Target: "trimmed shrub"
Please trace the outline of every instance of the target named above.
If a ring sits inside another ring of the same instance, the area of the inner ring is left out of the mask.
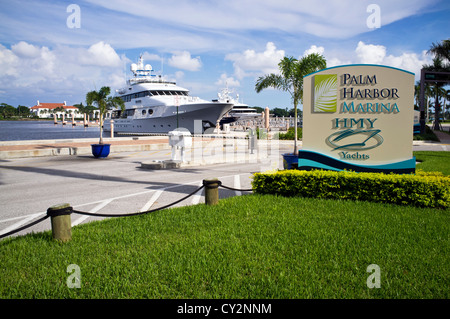
[[[279,195],[288,197],[295,196],[334,199],[345,199],[362,201],[379,202],[420,207],[441,208],[450,208],[450,178],[436,174],[421,173],[417,175],[408,175],[373,173],[359,173],[344,171],[339,172],[318,170],[311,171],[291,170],[286,170],[269,173],[255,173],[252,182],[254,193]]]
[[[295,130],[294,127],[290,127],[286,133],[282,133],[280,132],[278,136],[279,140],[294,140],[295,133],[294,130]],[[298,127],[297,134],[297,139],[301,139],[302,137],[302,128],[300,127]]]

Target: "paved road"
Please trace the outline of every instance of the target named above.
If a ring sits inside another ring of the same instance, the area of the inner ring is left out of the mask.
[[[76,209],[82,211],[104,213],[130,213],[157,208],[175,201],[194,191],[200,186],[203,179],[217,177],[227,186],[245,189],[251,187],[251,173],[269,169],[282,168],[281,154],[291,151],[291,145],[281,143],[275,152],[262,161],[248,160],[244,163],[217,164],[201,166],[191,166],[174,170],[145,170],[140,167],[142,162],[170,159],[171,150],[142,151],[115,153],[103,160],[96,159],[89,155],[54,156],[46,157],[6,159],[0,161],[0,235],[25,225],[45,215],[48,207],[62,203],[68,203]],[[450,151],[450,141],[440,143],[414,143],[413,150]],[[14,235],[19,235],[32,231],[36,232],[50,229],[50,221],[48,220]],[[180,203],[176,206],[196,204],[204,202],[203,191]],[[71,223],[75,226],[98,218],[73,214]],[[220,198],[242,194],[220,188]],[[213,157],[215,151],[207,150],[209,156]],[[218,146],[219,150],[223,143]]]
[[[281,167],[281,156],[274,161],[221,164],[194,166],[171,170],[147,170],[140,168],[143,161],[169,159],[172,152],[167,150],[121,153],[113,154],[104,160],[96,159],[91,156],[59,156],[0,160],[0,234],[19,228],[45,215],[48,207],[62,203],[68,203],[76,209],[81,211],[114,214],[131,213],[156,208],[173,202],[196,190],[201,184],[203,179],[218,177],[224,185],[240,189],[251,188],[251,173],[253,172]],[[19,235],[33,231],[36,232],[50,229],[50,219],[13,235]],[[195,195],[175,206],[204,203],[204,192],[201,191]],[[99,218],[73,214],[72,219],[73,226]],[[220,188],[220,197],[236,196],[243,193]],[[287,150],[279,149],[280,154]]]

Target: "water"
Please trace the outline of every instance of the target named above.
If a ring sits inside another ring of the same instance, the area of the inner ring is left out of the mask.
[[[65,125],[59,124],[55,125],[52,121],[0,121],[0,141],[36,140],[57,139],[67,139],[90,138],[99,138],[100,134],[100,127],[85,127],[82,125],[72,126],[71,122],[69,122]],[[104,132],[102,137],[110,137],[110,132]]]

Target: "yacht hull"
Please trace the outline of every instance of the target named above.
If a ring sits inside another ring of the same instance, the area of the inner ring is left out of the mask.
[[[205,132],[208,128],[215,128],[217,122],[221,119],[223,115],[233,107],[233,104],[229,103],[206,102],[208,103],[185,104],[178,107],[174,106],[142,107],[134,109],[135,114],[126,118],[118,118],[114,119],[114,132],[121,133],[167,133],[178,128],[183,128],[192,133],[196,133],[200,134]],[[111,119],[106,119],[104,123],[104,131],[111,131]],[[148,110],[152,110],[151,114]]]

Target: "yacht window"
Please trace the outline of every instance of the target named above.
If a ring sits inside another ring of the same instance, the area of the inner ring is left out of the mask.
[[[142,110],[142,115],[145,116],[146,114],[146,110]]]
[[[149,109],[148,112],[149,115],[152,115],[153,113],[153,109]]]
[[[135,109],[127,109],[126,111],[125,109],[124,115],[125,113],[125,117],[132,116],[134,115],[135,111]]]

